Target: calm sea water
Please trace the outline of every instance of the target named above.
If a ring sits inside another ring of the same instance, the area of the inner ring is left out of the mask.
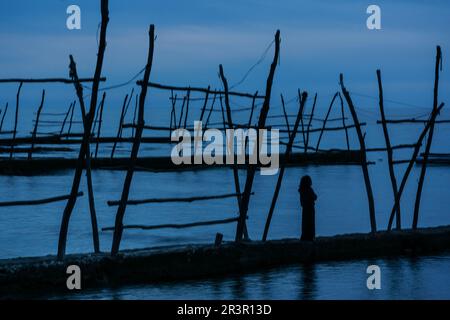
[[[157,298],[243,298],[290,298],[294,299],[337,298],[365,299],[378,298],[410,299],[421,298],[450,298],[449,255],[445,254],[441,256],[410,258],[384,259],[365,261],[322,263],[311,266],[291,266],[245,275],[206,280],[85,292],[75,297],[84,298],[115,298],[122,299]],[[299,237],[301,221],[297,186],[302,175],[309,174],[313,180],[313,187],[318,195],[317,207],[317,236],[370,231],[366,194],[361,169],[358,165],[311,166],[287,168],[268,238]],[[0,218],[0,258],[10,258],[22,256],[37,256],[56,253],[60,221],[65,202],[33,207],[2,207]],[[196,171],[159,173],[137,172],[133,180],[130,198],[137,199],[153,197],[180,197],[235,192],[232,171],[224,168]],[[235,217],[238,211],[235,198],[204,202],[153,204],[127,207],[124,224],[148,224],[181,223]],[[149,231],[125,230],[121,249],[189,243],[212,243],[217,232],[223,233],[225,241],[234,239],[235,224],[176,230],[168,229]],[[72,170],[39,176],[0,176],[0,201],[15,199],[36,199],[69,193],[73,175]],[[433,166],[428,169],[421,202],[420,226],[450,225],[450,188],[450,168]],[[93,174],[95,196],[99,227],[113,226],[116,208],[107,206],[106,201],[120,198],[125,172],[95,170]],[[378,229],[386,229],[393,200],[385,154],[372,152],[368,158],[376,164],[369,166],[374,191]],[[277,176],[262,176],[257,174],[249,212],[248,228],[251,239],[261,239]],[[70,224],[67,248],[68,253],[93,251],[87,196],[78,199]],[[360,120],[368,123],[366,142],[369,147],[384,146],[381,128],[374,123],[379,117],[374,101],[365,101],[371,108],[359,108]],[[416,187],[420,166],[414,167],[401,202],[404,228],[411,226]],[[414,143],[423,126],[405,126],[390,127],[392,144]],[[366,266],[374,263],[381,266],[383,274],[383,290],[374,292],[365,288]],[[449,126],[438,126],[432,152],[448,152]],[[346,147],[343,133],[325,133],[321,148]],[[108,135],[114,134],[120,106],[111,104],[111,111],[105,118],[104,132]],[[402,109],[388,108],[388,117],[426,116],[428,109]],[[147,124],[163,124],[168,109],[147,112]],[[169,154],[170,146],[143,145],[140,154]],[[101,251],[109,251],[112,239],[112,232],[100,232]],[[129,146],[119,145],[116,156],[129,156]],[[326,98],[317,106],[319,116],[325,113],[328,102]],[[407,159],[411,151],[397,151],[395,159]],[[236,113],[236,122],[244,122],[248,114]],[[396,173],[399,181],[402,177],[405,165],[399,165]],[[357,148],[355,135],[351,130],[350,135],[352,148]],[[101,155],[109,155],[111,146],[102,146]],[[191,119],[195,119],[199,109],[193,105]],[[221,121],[221,113],[214,113],[214,121]],[[241,184],[245,179],[245,171],[240,171]],[[291,114],[295,113],[295,104],[288,107]],[[278,119],[271,119],[272,124],[283,123]],[[314,146],[318,135],[311,135]],[[331,117],[340,116],[336,109]],[[84,181],[80,189],[87,191]],[[449,113],[445,111],[440,117],[445,118]],[[63,156],[75,156],[74,152]]]

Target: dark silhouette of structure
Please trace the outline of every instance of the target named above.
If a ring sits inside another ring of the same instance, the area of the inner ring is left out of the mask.
[[[300,202],[303,209],[302,212],[302,227],[301,240],[308,241],[313,241],[315,237],[315,201],[317,200],[317,196],[312,188],[312,179],[308,174],[302,177],[299,188],[300,198]]]

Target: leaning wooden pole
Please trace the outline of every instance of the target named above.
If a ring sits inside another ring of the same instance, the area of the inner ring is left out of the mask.
[[[339,96],[341,108],[342,122],[343,126],[345,130],[345,134],[346,140],[347,149],[348,151],[350,150],[350,146],[349,139],[348,131],[347,127],[345,123],[345,116],[344,105],[342,97],[339,91],[338,97]]]
[[[117,144],[117,140],[118,141],[120,137],[123,124],[125,115],[125,111],[127,104],[128,99],[128,95],[127,93],[124,99],[120,117],[119,122],[117,133],[116,137],[118,138],[114,141],[110,157],[112,160],[114,157],[114,155]]]
[[[288,116],[286,110],[284,98],[282,94],[280,94],[281,101],[282,105],[282,109],[285,120],[288,133],[288,137],[290,137],[291,133],[289,121]]]
[[[32,140],[31,147],[28,154],[28,160],[31,160],[35,142],[36,134],[37,136],[38,125],[40,117],[41,112],[43,107],[45,96],[45,89],[44,91],[43,89],[42,94],[41,102],[38,108],[36,116],[35,123],[32,135]]]
[[[102,17],[100,31],[99,44],[96,65],[92,87],[92,92],[89,111],[86,116],[86,128],[84,129],[83,138],[80,148],[77,165],[75,172],[71,191],[71,195],[64,210],[60,231],[58,246],[58,259],[63,259],[65,255],[66,249],[67,235],[71,214],[75,205],[83,168],[83,161],[86,155],[88,149],[91,133],[91,129],[97,103],[98,92],[106,44],[106,32],[109,19],[108,4],[108,0],[101,0],[101,15]]]
[[[2,132],[3,125],[6,114],[8,109],[9,103],[7,102],[4,110],[0,124],[0,132]]]
[[[376,224],[375,208],[372,188],[370,180],[367,161],[366,154],[366,148],[363,134],[362,133],[359,121],[357,116],[356,111],[349,93],[344,85],[343,78],[343,74],[340,74],[340,83],[342,92],[346,100],[350,110],[355,126],[360,146],[361,156],[361,163],[368,200],[369,208],[370,223],[371,227],[371,232],[376,232],[377,229]]]
[[[412,229],[417,229],[418,220],[419,216],[420,203],[424,180],[426,172],[429,155],[433,137],[434,129],[435,122],[433,121],[430,126],[427,141],[423,158],[422,166],[418,183],[414,209],[414,214],[413,218]],[[441,62],[442,57],[441,50],[440,46],[437,46],[436,51],[435,75],[434,88],[433,107],[433,111],[436,111],[438,102],[438,96],[439,74],[439,69]]]
[[[306,154],[309,146],[310,133],[312,122],[312,118],[313,120],[316,105],[317,99],[317,92],[314,97],[313,105],[312,108],[310,116],[306,130],[306,142],[304,146],[304,151]]]
[[[393,152],[390,141],[386,120],[384,108],[383,90],[381,78],[381,74],[380,70],[377,70],[377,76],[379,92],[379,104],[382,121],[383,132],[385,140],[388,160],[389,173],[392,187],[393,191],[394,199],[398,198],[398,189],[393,162]],[[400,206],[398,206],[396,210],[396,229],[401,230],[401,219]]]
[[[233,129],[233,124],[228,92],[229,91],[228,84],[227,80],[224,74],[223,67],[220,63],[219,68],[219,74],[223,84],[224,89],[225,103],[228,128]],[[241,191],[239,177],[238,166],[237,161],[233,161],[233,174],[235,186],[236,196],[237,194],[237,200],[239,211],[239,216],[241,216],[242,210],[242,206]],[[246,224],[244,220],[243,232],[244,230],[244,239],[248,240],[248,234]],[[228,140],[226,148],[228,153],[228,142],[232,146],[235,144]],[[233,160],[235,156],[234,152],[234,148],[233,148],[232,153]],[[231,135],[231,139],[235,139],[233,135]],[[225,127],[225,122],[224,125]],[[244,143],[246,142],[241,142]],[[245,154],[245,149],[244,152]]]
[[[11,143],[10,159],[12,159],[14,152],[15,139],[17,134],[18,117],[19,109],[20,94],[23,83],[24,82],[20,82],[17,93],[16,98],[16,99],[15,120],[14,125],[13,135]]]
[[[275,74],[276,67],[278,63],[279,58],[280,46],[280,32],[278,29],[275,35],[275,50],[274,57],[270,69],[266,84],[266,88],[264,101],[261,109],[257,127],[258,129],[266,127],[265,125],[270,106],[270,101],[272,89],[272,86]],[[236,230],[235,241],[240,241],[242,240],[245,223],[245,220],[247,217],[248,208],[254,179],[257,167],[256,165],[249,165],[247,171],[247,175],[243,194],[242,199],[242,213],[241,213],[238,221]],[[260,143],[262,143],[259,138],[257,143],[256,143],[258,155],[261,149]],[[259,136],[259,129],[258,134]]]
[[[285,152],[284,156],[284,160],[281,164],[281,166],[276,185],[269,212],[266,221],[262,241],[266,241],[271,221],[276,204],[281,186],[282,180],[284,175],[285,169],[291,154],[292,148],[298,129],[301,119],[302,119],[304,106],[307,98],[307,93],[303,91],[299,104],[299,109],[294,127],[290,135],[289,136],[289,140]]]
[[[134,138],[129,165],[125,179],[120,202],[116,215],[113,240],[111,251],[111,255],[116,255],[119,251],[121,239],[123,231],[123,220],[125,212],[134,171],[134,169],[137,158],[141,140],[144,124],[144,108],[148,85],[153,62],[154,42],[155,37],[154,34],[154,26],[152,23],[149,30],[149,47],[147,61],[145,69],[143,81],[141,87],[141,92],[139,98],[139,105],[137,125]]]
[[[390,231],[392,226],[394,216],[397,209],[400,203],[400,200],[405,186],[410,173],[414,165],[420,150],[421,145],[424,138],[432,124],[434,123],[437,116],[444,105],[442,102],[437,109],[438,110],[433,110],[431,114],[430,119],[422,131],[418,139],[414,149],[413,154],[410,160],[407,168],[404,174],[398,190],[398,194],[391,212],[388,224],[388,231]]]
[[[96,139],[97,137],[95,152],[95,158],[96,160],[98,156],[99,146],[99,140],[101,135],[101,131],[103,112],[104,105],[106,94],[106,92],[104,92],[102,98],[99,109],[99,114],[97,131]]]
[[[319,148],[321,140],[322,137],[330,114],[335,100],[338,95],[338,91],[333,97],[332,99],[326,115],[325,119],[324,119],[322,128],[320,132],[320,133],[316,147],[316,150],[319,150]]]

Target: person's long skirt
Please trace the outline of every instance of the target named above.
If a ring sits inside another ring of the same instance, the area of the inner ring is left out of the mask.
[[[302,231],[301,240],[307,241],[311,241],[314,240],[315,236],[315,211],[314,207],[312,208],[303,208],[302,215]]]

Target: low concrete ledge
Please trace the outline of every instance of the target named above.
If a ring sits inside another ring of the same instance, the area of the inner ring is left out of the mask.
[[[422,228],[415,231],[409,230],[385,232],[379,232],[375,234],[347,234],[328,237],[319,237],[313,242],[305,242],[295,239],[270,240],[266,242],[256,241],[241,243],[225,243],[218,247],[211,245],[192,245],[131,250],[124,250],[117,257],[112,257],[108,254],[78,254],[68,255],[64,261],[57,261],[55,256],[20,258],[0,260],[0,297],[14,296],[15,294],[36,293],[66,292],[67,266],[75,264],[81,268],[83,289],[98,287],[197,278],[252,271],[267,267],[293,263],[354,259],[411,254],[415,255],[426,254],[450,250],[450,225],[440,227]]]

